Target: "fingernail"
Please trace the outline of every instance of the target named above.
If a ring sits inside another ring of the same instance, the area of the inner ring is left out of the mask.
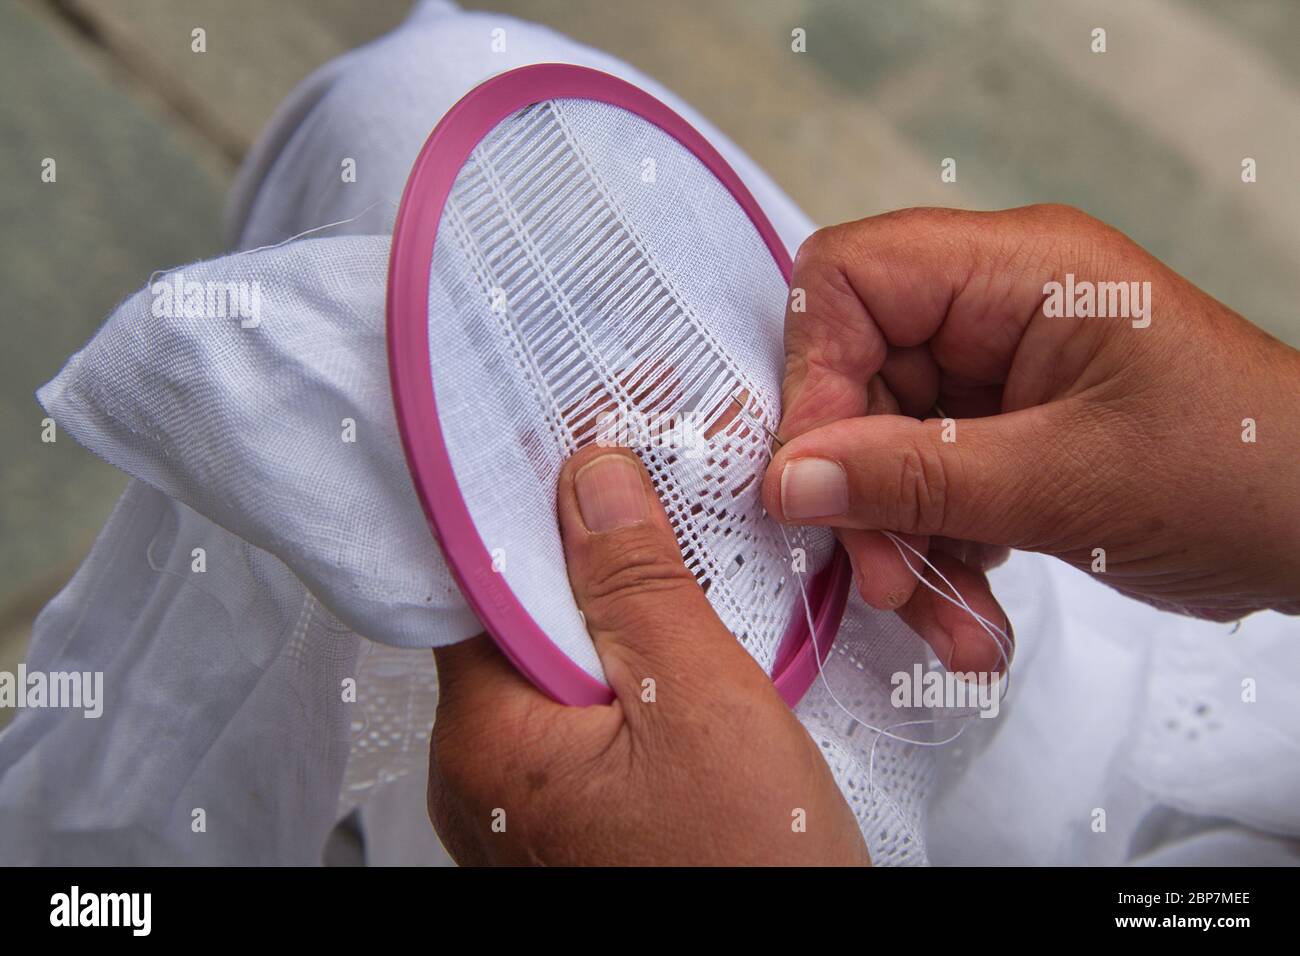
[[[780,486],[782,510],[785,518],[791,520],[827,517],[845,514],[848,509],[848,491],[846,473],[837,461],[817,458],[800,458],[789,462],[782,471]]]
[[[604,533],[635,524],[644,519],[647,513],[646,493],[642,477],[636,465],[626,457],[615,454],[608,454],[597,458],[582,467],[575,477],[575,490],[582,519],[588,530],[594,533]]]

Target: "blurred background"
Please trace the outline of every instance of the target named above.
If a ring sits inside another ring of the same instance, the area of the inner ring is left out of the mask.
[[[1179,271],[1280,338],[1300,346],[1300,3],[1291,0],[695,0],[468,0],[460,5],[542,22],[632,63],[671,87],[747,150],[814,219],[824,224],[920,203],[994,209],[1042,201],[1070,202],[1114,224]],[[41,443],[41,411],[32,396],[91,335],[116,302],[146,283],[151,272],[223,251],[222,202],[238,164],[281,99],[316,66],[395,27],[412,5],[405,0],[0,0],[0,311],[4,331],[0,378],[0,671],[17,668],[36,612],[69,578],[126,482],[123,476],[68,439]],[[940,183],[940,161],[957,158],[958,182]],[[1247,156],[1257,161],[1258,182],[1243,184],[1240,165]],[[207,52],[191,52],[193,28],[206,29]],[[806,30],[806,53],[791,52],[791,30]],[[57,182],[41,182],[45,157],[57,160]],[[1105,28],[1107,52],[1092,53],[1092,30]]]

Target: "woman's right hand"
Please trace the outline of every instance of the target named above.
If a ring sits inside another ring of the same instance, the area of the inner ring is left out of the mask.
[[[835,527],[853,560],[859,588],[868,604],[898,611],[954,670],[996,669],[997,650],[981,628],[917,583],[883,530],[900,533],[934,560],[976,606],[993,604],[983,572],[995,545],[1053,554],[1129,595],[1192,615],[1228,620],[1261,608],[1300,611],[1300,356],[1173,272],[1116,230],[1069,207],[1037,206],[989,214],[937,209],[906,210],[821,230],[805,243],[796,258],[786,324],[783,444],[768,469],[763,490],[765,506],[778,520]],[[1118,282],[1138,293],[1123,317],[1062,317],[1051,308],[1065,300],[1071,282],[1077,298],[1089,282],[1112,307],[1120,305]],[[904,415],[872,414],[878,396],[891,394]]]

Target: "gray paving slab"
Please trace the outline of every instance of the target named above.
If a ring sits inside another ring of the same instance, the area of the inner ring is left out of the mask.
[[[0,3],[0,61],[6,95],[0,101],[0,312],[5,344],[0,350],[0,618],[0,632],[26,634],[12,609],[32,606],[31,594],[51,591],[85,551],[124,485],[124,477],[61,434],[53,444],[41,442],[43,413],[32,395],[93,332],[115,303],[145,282],[152,269],[209,255],[218,250],[221,200],[225,187],[203,145],[179,132],[171,118],[147,107],[116,83],[111,65],[88,54],[81,41],[41,7]],[[42,182],[42,162],[54,158],[56,181]]]
[[[134,74],[183,112],[226,154],[238,158],[250,146],[274,109],[298,82],[323,63],[392,29],[408,14],[412,0],[220,0],[67,0],[67,5]],[[193,30],[203,29],[205,52],[194,52]]]

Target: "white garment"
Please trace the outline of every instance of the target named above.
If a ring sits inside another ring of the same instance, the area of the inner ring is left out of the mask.
[[[745,156],[673,95],[627,66],[542,28],[492,14],[458,14],[444,3],[424,3],[397,32],[323,67],[284,103],[242,170],[230,207],[237,245],[252,250],[337,219],[356,220],[274,249],[184,267],[185,278],[257,281],[267,294],[255,340],[233,319],[216,328],[152,318],[148,289],[127,301],[39,398],[63,429],[135,477],[80,570],[36,622],[29,668],[105,671],[105,716],[96,722],[66,711],[25,711],[0,738],[0,862],[172,862],[313,863],[338,817],[359,806],[371,861],[411,862],[413,847],[439,858],[417,799],[437,691],[431,658],[425,648],[477,632],[446,572],[406,476],[388,397],[382,314],[388,231],[406,173],[430,129],[453,102],[489,75],[531,62],[572,61],[622,76],[668,103],[705,134],[743,178],[791,249],[812,226]],[[866,786],[871,735],[856,733],[816,684],[798,714],[821,743],[880,863],[926,860],[925,805],[936,771],[943,783],[928,841],[935,860],[970,862],[1121,862],[1164,846],[1150,822],[1169,806],[1187,818],[1215,817],[1283,836],[1297,831],[1297,644],[1281,640],[1283,618],[1252,617],[1235,637],[1125,601],[1084,577],[1036,557],[1018,555],[996,580],[1022,642],[1004,718],[975,721],[958,747],[939,752],[883,741],[875,750],[874,787]],[[837,692],[868,711],[881,702],[888,674],[925,657],[918,640],[853,599],[828,676]],[[1192,742],[1164,731],[1182,696],[1212,705],[1218,726]],[[1259,704],[1231,706],[1232,694],[1247,670],[1259,673]],[[1240,848],[1274,844],[1231,824],[1215,834]],[[357,444],[318,439],[346,417],[356,422]],[[1109,808],[1107,833],[1089,843],[1092,807]],[[491,30],[507,28],[508,53],[490,53]],[[357,182],[340,181],[343,160],[356,161]],[[1251,774],[1272,772],[1269,793],[1259,793]],[[357,679],[357,702],[343,699],[346,679]],[[206,572],[191,570],[197,547],[205,549]],[[1165,829],[1186,845],[1186,827]],[[862,661],[871,673],[852,684]]]
[[[941,774],[957,776],[956,785],[940,785],[930,816],[930,850],[935,863],[1056,865],[1145,863],[1262,864],[1300,861],[1300,636],[1295,619],[1272,613],[1256,614],[1235,625],[1195,621],[1134,602],[1058,562],[1018,554],[992,578],[1020,638],[1009,698],[994,727],[973,727],[974,737],[993,737],[979,759],[967,768],[955,751],[946,754]],[[1024,629],[1026,595],[1007,579],[1026,560],[1046,565],[1040,600],[1052,606],[1042,626]]]

